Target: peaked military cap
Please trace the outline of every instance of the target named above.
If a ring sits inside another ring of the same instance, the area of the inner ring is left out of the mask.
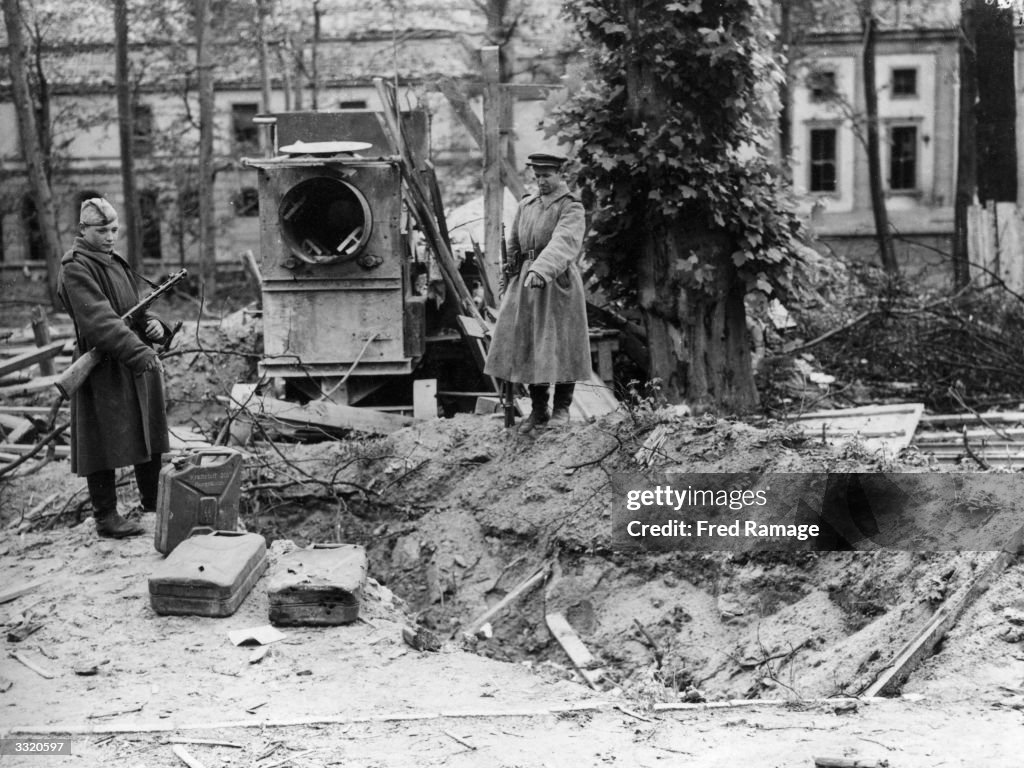
[[[567,157],[544,153],[536,153],[528,156],[526,164],[528,167],[541,168],[547,167],[548,168],[560,169],[567,161]]]

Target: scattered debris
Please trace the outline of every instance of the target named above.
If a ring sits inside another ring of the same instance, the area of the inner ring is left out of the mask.
[[[440,650],[442,645],[440,640],[434,632],[422,626],[418,626],[415,630],[405,627],[402,628],[402,638],[409,646],[418,651],[425,651],[436,652]]]
[[[235,646],[248,645],[267,645],[285,639],[287,635],[269,624],[263,626],[237,630],[232,630],[228,632],[229,639]]]
[[[20,652],[10,652],[10,657],[16,660],[37,674],[46,679],[53,679],[56,675],[40,665]]]
[[[195,758],[180,744],[175,744],[172,748],[173,753],[184,763],[190,768],[205,768],[204,764]]]

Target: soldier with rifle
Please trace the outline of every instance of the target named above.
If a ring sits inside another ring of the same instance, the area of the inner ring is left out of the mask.
[[[93,197],[80,204],[80,234],[62,259],[58,293],[75,326],[78,354],[93,352],[98,364],[71,395],[71,470],[86,479],[97,528],[100,537],[123,538],[144,534],[143,526],[118,514],[114,469],[133,465],[143,511],[155,510],[162,456],[169,448],[161,365],[154,344],[167,340],[173,333],[140,300],[134,272],[122,256],[113,250],[119,227],[118,214],[107,200]]]
[[[590,378],[591,366],[585,292],[578,264],[585,228],[585,214],[581,202],[570,192],[560,171],[567,158],[549,154],[531,154],[527,163],[536,178],[538,192],[521,199],[511,230],[508,246],[507,270],[503,276],[505,291],[488,351],[484,373],[503,380],[527,385],[532,405],[531,413],[520,427],[520,432],[528,434],[543,428],[567,423],[576,381]],[[550,384],[554,384],[553,409],[549,409]]]

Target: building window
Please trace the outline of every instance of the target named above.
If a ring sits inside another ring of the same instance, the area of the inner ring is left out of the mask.
[[[912,68],[904,68],[900,69],[893,69],[891,75],[891,93],[893,97],[904,98],[912,98],[917,96],[917,70]]]
[[[161,224],[160,216],[159,193],[157,189],[146,189],[140,191],[138,195],[139,209],[141,222],[142,256],[143,260],[162,261],[162,253]]]
[[[836,193],[837,185],[837,130],[833,128],[817,128],[810,131],[810,179],[809,188],[810,192],[829,193]]]
[[[152,153],[154,131],[152,106],[147,104],[135,104],[133,111],[133,123],[132,148],[133,156],[139,157],[146,156]]]
[[[917,128],[913,126],[895,126],[890,129],[890,173],[889,186],[892,191],[916,189],[917,185],[916,168],[917,164]]]
[[[367,101],[362,99],[358,99],[356,100],[341,100],[338,105],[339,109],[367,109]]]
[[[234,194],[231,202],[236,216],[243,217],[254,217],[259,215],[259,203],[258,190],[254,187],[244,187]]]
[[[251,154],[259,151],[259,127],[253,120],[258,113],[259,105],[254,103],[240,103],[231,105],[232,127],[232,134],[235,152],[242,154]]]
[[[810,93],[810,101],[814,103],[819,103],[828,101],[832,99],[836,96],[836,73],[833,71],[814,71],[808,76],[807,83]]]

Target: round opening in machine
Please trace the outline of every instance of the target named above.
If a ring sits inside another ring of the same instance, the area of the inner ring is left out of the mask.
[[[356,256],[369,240],[372,228],[372,214],[367,200],[357,188],[342,179],[326,176],[319,176],[302,181],[291,188],[282,198],[279,210],[280,230],[287,246],[298,259],[311,264],[328,264],[347,260]]]

